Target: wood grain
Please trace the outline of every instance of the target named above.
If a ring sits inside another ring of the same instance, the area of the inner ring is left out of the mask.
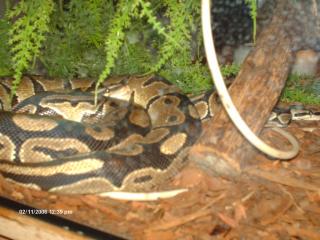
[[[240,114],[249,126],[256,134],[260,133],[270,114],[277,102],[286,82],[293,61],[294,45],[293,36],[289,33],[296,23],[293,18],[298,13],[290,0],[278,1],[277,9],[270,24],[262,31],[258,37],[256,45],[245,60],[238,75],[229,89],[231,97]],[[212,118],[198,144],[192,149],[190,158],[209,171],[225,176],[231,177],[237,176],[241,173],[242,169],[251,164],[250,160],[257,151],[247,141],[236,128],[229,118],[226,112],[222,109]],[[282,145],[280,150],[285,150]],[[291,18],[288,22],[288,14]],[[298,30],[297,35],[301,34]]]

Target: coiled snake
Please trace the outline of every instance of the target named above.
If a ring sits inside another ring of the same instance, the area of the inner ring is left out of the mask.
[[[65,82],[59,79],[49,80],[39,76],[25,76],[22,81],[12,102],[10,98],[11,79],[7,78],[0,79],[0,172],[6,180],[31,188],[53,192],[72,194],[98,194],[113,191],[123,192],[128,191],[132,192],[144,190],[163,181],[177,172],[184,165],[189,148],[195,143],[201,133],[201,123],[214,115],[216,103],[216,94],[212,91],[190,99],[164,79],[156,76],[132,77],[115,77],[108,80],[98,95],[98,104],[94,102],[93,81],[77,79]],[[319,112],[289,109],[289,112],[274,111],[269,122],[277,123],[283,126],[296,119],[319,119]],[[209,2],[203,1],[204,34],[206,23],[210,25]],[[212,36],[205,36],[206,49],[211,47]],[[214,52],[213,48],[206,53]],[[223,98],[221,103],[226,104]]]
[[[108,79],[105,85],[99,93],[97,106],[94,102],[94,95],[92,91],[93,82],[77,79],[66,82],[59,80],[50,80],[37,76],[25,76],[11,105],[10,100],[11,79],[7,78],[0,81],[0,101],[2,110],[0,114],[0,171],[4,178],[29,187],[53,192],[73,194],[101,193],[111,191],[140,191],[151,187],[176,173],[184,164],[189,149],[195,142],[201,133],[201,123],[214,115],[216,103],[215,93],[210,92],[190,99],[179,92],[177,88],[164,79],[156,76],[130,77],[116,77]],[[272,118],[285,125],[294,116],[284,112],[274,112]],[[305,116],[312,116],[309,111]]]

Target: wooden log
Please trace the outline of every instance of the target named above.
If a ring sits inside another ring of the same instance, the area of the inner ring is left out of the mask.
[[[287,79],[293,60],[293,51],[297,46],[293,39],[293,35],[291,29],[295,30],[294,34],[303,37],[303,25],[300,29],[296,28],[297,21],[292,16],[298,15],[298,8],[289,0],[278,1],[276,10],[271,22],[259,35],[256,45],[245,60],[237,77],[229,89],[230,94],[240,114],[247,123],[256,134],[260,133],[278,99]],[[230,120],[224,109],[221,109],[207,126],[205,131],[198,144],[194,146],[189,157],[195,162],[209,171],[222,175],[231,176],[238,175],[245,166],[249,165],[253,155],[258,153],[238,131]]]

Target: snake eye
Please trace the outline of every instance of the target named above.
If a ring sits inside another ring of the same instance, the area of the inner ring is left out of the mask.
[[[111,107],[116,108],[120,106],[116,103],[117,102],[112,101],[111,100],[110,105]]]
[[[171,99],[167,98],[165,98],[164,103],[167,105],[171,105],[173,103]]]

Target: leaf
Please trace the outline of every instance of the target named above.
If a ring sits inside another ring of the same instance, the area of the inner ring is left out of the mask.
[[[12,19],[18,16],[20,17],[15,20],[9,33],[10,38],[9,43],[11,47],[12,59],[14,67],[14,79],[11,95],[13,96],[20,82],[23,71],[27,69],[34,58],[39,54],[42,43],[45,39],[45,33],[49,31],[48,25],[50,20],[50,16],[54,8],[54,4],[52,0],[31,0],[29,1],[20,1],[7,15]]]

